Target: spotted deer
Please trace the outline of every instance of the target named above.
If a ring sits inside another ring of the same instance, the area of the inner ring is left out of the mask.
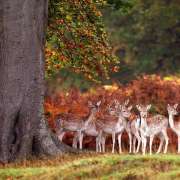
[[[180,153],[180,122],[176,123],[174,123],[174,116],[178,114],[177,110],[178,104],[176,104],[172,106],[168,104],[167,106],[167,110],[169,115],[169,124],[171,128],[176,134],[178,137],[178,153]]]
[[[96,138],[96,152],[99,152],[98,143],[99,145],[98,140],[98,133],[97,128],[95,122],[95,117],[96,113],[99,109],[99,107],[101,103],[101,101],[97,102],[94,106],[90,101],[88,106],[92,108],[91,113],[91,114],[87,120],[86,120],[81,128],[80,133],[77,132],[75,136],[76,137],[76,141],[79,141],[80,147],[80,149],[82,149],[82,145],[84,136],[85,135],[91,136]]]
[[[133,146],[133,153],[135,153],[139,152],[140,145],[141,143],[141,139],[139,130],[140,124],[140,118],[136,118],[138,119],[132,121],[128,121],[126,124],[125,129],[128,134],[129,138],[129,153],[132,153],[132,144]],[[128,105],[129,101],[129,99],[127,100],[125,105]],[[121,135],[123,134],[119,134],[119,142],[121,139]],[[138,144],[137,145],[137,150],[136,147],[136,140]],[[120,151],[121,153],[121,150]]]
[[[95,137],[96,141],[96,152],[101,152],[101,147],[99,145],[99,133],[98,129],[94,120],[90,121],[87,125],[82,127],[81,132],[80,134],[77,134],[77,138],[79,142],[80,140],[81,144],[82,144],[84,137],[84,136],[88,136]]]
[[[142,119],[138,118],[134,120],[132,122],[131,120],[129,127],[130,125],[130,131],[132,135],[132,139],[133,153],[138,153],[140,148],[141,142],[141,138],[139,129],[140,127],[141,120]],[[137,142],[137,149],[136,146],[136,140]]]
[[[67,120],[61,119],[57,119],[56,124],[56,132],[60,141],[62,141],[64,134],[69,131],[70,132],[75,132],[75,135],[73,139],[73,147],[76,148],[77,148],[77,144],[79,141],[79,148],[82,149],[82,141],[81,136],[82,138],[82,132],[87,125],[92,121],[95,116],[95,115],[98,110],[100,103],[99,101],[95,106],[92,102],[88,102],[88,105],[90,109],[90,114],[88,118],[84,121],[83,119],[78,120],[76,119],[71,119]]]
[[[136,106],[140,113],[141,118],[140,129],[139,127],[142,143],[142,151],[143,155],[145,155],[147,142],[147,138],[149,137],[150,139],[149,143],[150,155],[152,154],[152,146],[153,140],[155,136],[159,136],[160,140],[160,144],[157,152],[158,154],[161,150],[162,146],[165,140],[164,154],[165,153],[167,152],[168,143],[169,139],[167,134],[168,120],[169,119],[162,115],[156,115],[150,118],[147,118],[147,115],[151,105],[144,106],[140,105],[138,105]],[[147,119],[150,122],[148,123],[147,124]]]
[[[115,110],[110,109],[110,113],[113,114],[115,114],[118,118],[119,119],[115,122],[111,121],[108,121],[105,123],[100,120],[98,120],[96,121],[97,125],[99,128],[99,142],[101,143],[100,146],[102,146],[102,151],[105,152],[105,142],[107,134],[112,136],[112,153],[114,153],[115,145],[116,134],[118,134],[119,154],[120,153],[122,153],[121,142],[121,137],[124,130],[126,130],[128,134],[130,142],[130,150],[131,148],[131,134],[129,131],[128,127],[128,123],[127,119],[131,114],[130,112],[132,108],[132,106],[126,107],[128,103],[128,101],[127,101],[122,105],[118,104],[120,103],[116,101]]]

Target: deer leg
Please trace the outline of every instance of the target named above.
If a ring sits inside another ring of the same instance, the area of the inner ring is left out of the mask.
[[[137,131],[134,135],[133,140],[133,153],[138,153],[139,151],[141,140],[141,138],[138,132]],[[138,144],[137,145],[137,149],[136,146],[136,139]]]
[[[141,132],[140,131],[141,137],[141,141],[142,143],[141,150],[143,154],[144,141],[144,137],[143,137]]]
[[[146,149],[147,139],[143,132],[144,131],[140,131],[141,138],[142,146],[142,154],[145,155]]]
[[[178,135],[178,153],[180,153],[180,135]]]
[[[98,144],[99,146],[98,142],[99,144],[98,139],[98,135],[96,138],[96,154],[98,151]]]
[[[161,134],[160,138],[160,142],[158,150],[156,153],[157,154],[159,154],[161,152],[164,141],[164,138]]]
[[[82,146],[84,134],[80,131],[78,132],[79,140],[79,147],[82,151]]]
[[[137,146],[136,153],[138,153],[140,148],[141,143],[141,139],[142,138],[138,137],[138,145]]]
[[[115,145],[115,133],[112,133],[112,140],[113,144],[112,149],[112,153],[114,153]]]
[[[142,143],[141,150],[143,154],[144,143],[144,139],[142,137],[141,141],[142,139]]]
[[[152,136],[150,136],[150,141],[149,145],[150,151],[150,155],[152,155],[152,145],[154,137],[154,135]]]
[[[132,135],[129,131],[128,135],[129,137],[129,153],[133,152],[132,151]]]
[[[96,138],[96,152],[101,152],[102,151],[101,146],[102,148],[102,132],[101,130]]]
[[[165,131],[164,129],[162,132],[164,136],[165,142],[164,154],[165,153],[167,153],[168,144],[169,140],[167,133],[166,129]]]
[[[79,137],[78,138],[78,133],[76,133],[73,139],[73,142],[72,147],[77,149],[77,145]]]
[[[101,134],[101,138],[100,145],[102,149],[101,149],[104,154],[105,151],[105,139],[106,137],[104,133],[102,131]]]
[[[103,139],[103,135],[101,131],[100,133],[97,137],[97,152],[102,152],[102,151],[103,146],[102,148],[103,141],[102,143]]]
[[[135,148],[136,150],[136,138],[137,137],[133,136],[133,153],[137,152],[136,151]]]
[[[141,148],[143,154],[144,144],[144,139],[142,139],[142,147]]]
[[[144,143],[144,148],[143,153],[145,156],[147,143],[147,138],[145,138]]]
[[[120,155],[122,153],[121,142],[122,133],[121,132],[118,136],[118,140],[119,150]]]
[[[141,142],[141,138],[138,132],[136,135],[136,136],[138,143],[136,151],[137,154],[139,151],[140,146]]]
[[[105,153],[105,145],[106,137],[104,135],[102,138],[102,152]]]
[[[102,136],[99,140],[99,151],[101,154],[102,150]]]
[[[58,133],[58,138],[61,142],[64,136],[65,132],[64,130],[60,130]]]
[[[101,143],[100,145],[101,141],[100,143],[100,137],[98,135],[96,138],[96,150],[97,154],[99,152],[101,152]]]
[[[146,151],[147,138],[145,137],[143,137],[142,140],[143,143],[142,150],[143,155],[145,155]]]

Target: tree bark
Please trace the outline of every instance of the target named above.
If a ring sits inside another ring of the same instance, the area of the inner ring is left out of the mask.
[[[8,162],[19,158],[23,159],[28,157],[33,154],[57,155],[68,149],[65,145],[59,143],[57,139],[48,128],[44,116],[43,106],[44,100],[44,53],[45,33],[47,18],[48,0],[0,0],[0,124],[0,161],[4,162]]]

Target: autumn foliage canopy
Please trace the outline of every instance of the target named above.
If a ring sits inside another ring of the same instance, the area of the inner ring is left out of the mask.
[[[90,0],[72,0],[74,1],[66,0],[62,1],[56,0],[50,0],[49,5],[49,13],[47,34],[46,43],[46,76],[51,77],[62,69],[67,69],[72,71],[76,73],[81,73],[87,78],[93,80],[100,80],[108,77],[108,72],[116,69],[117,59],[111,55],[111,48],[108,42],[107,34],[104,28],[102,20],[102,15],[98,7],[103,6],[103,1],[99,0],[94,1]]]

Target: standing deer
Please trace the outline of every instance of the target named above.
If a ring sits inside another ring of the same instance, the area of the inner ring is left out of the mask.
[[[133,149],[133,153],[138,153],[139,151],[140,146],[141,142],[140,130],[140,126],[141,120],[142,119],[138,118],[137,119],[130,122],[130,130],[133,138],[132,139]],[[137,149],[136,146],[136,140],[137,142]]]
[[[140,118],[136,118],[138,119],[132,121],[128,121],[125,126],[125,129],[128,134],[129,138],[129,153],[131,153],[132,151],[132,143],[133,141],[133,153],[135,153],[139,152],[140,145],[141,143],[141,139],[139,130],[140,126]],[[119,134],[118,140],[119,138],[119,144],[121,144],[121,135],[123,134]],[[137,146],[137,150],[135,147],[136,143],[136,139],[138,143]],[[128,105],[129,101],[130,100],[127,100],[125,105]],[[121,146],[120,147],[121,149]],[[120,151],[121,153],[121,150]]]
[[[68,119],[68,120],[61,118],[57,119],[56,122],[55,126],[56,134],[57,134],[60,141],[62,141],[63,138],[65,133],[68,132],[76,132],[80,134],[81,127],[83,126],[83,120],[79,119]],[[73,147],[75,147],[74,143],[74,139],[73,142]]]
[[[120,103],[116,101],[116,107],[115,111],[111,109],[110,108],[110,112],[117,115],[118,116],[118,120],[115,122],[111,121],[107,121],[106,123],[101,122],[103,121],[97,120],[97,125],[99,128],[99,137],[100,147],[102,144],[102,151],[105,152],[105,140],[107,135],[110,134],[112,137],[112,143],[113,141],[112,149],[112,153],[114,153],[115,145],[116,134],[118,134],[119,154],[120,153],[122,152],[121,145],[121,137],[124,130],[126,130],[128,134],[130,142],[130,152],[131,150],[131,134],[128,127],[128,122],[126,118],[128,118],[131,114],[130,112],[132,108],[132,106],[128,107],[126,107],[128,103],[128,101],[127,101],[122,105],[118,104]]]
[[[82,142],[81,138],[78,137],[82,137],[82,131],[87,124],[89,124],[90,120],[91,122],[95,116],[95,115],[98,110],[98,108],[100,104],[100,102],[99,102],[95,105],[92,104],[92,102],[88,102],[88,105],[90,109],[90,113],[89,117],[85,121],[81,119],[79,120],[71,119],[67,121],[63,119],[58,119],[56,122],[56,132],[58,136],[60,141],[62,141],[63,137],[65,133],[66,132],[70,131],[71,132],[75,132],[75,135],[73,139],[73,147],[77,148],[77,141],[79,141],[79,148],[82,149]]]
[[[175,106],[170,106],[168,103],[167,108],[167,109],[169,116],[169,122],[171,129],[175,132],[178,137],[178,153],[180,153],[180,122],[176,123],[174,123],[174,116],[178,114],[177,110],[178,104],[173,105]]]
[[[99,107],[101,103],[101,101],[97,102],[94,106],[91,102],[88,102],[90,108],[92,108],[91,111],[91,113],[89,117],[84,123],[81,128],[80,133],[77,132],[75,136],[76,140],[75,142],[79,141],[80,147],[80,149],[82,149],[82,145],[84,136],[85,135],[96,137],[96,152],[100,151],[99,150],[98,145],[99,144],[98,141],[98,133],[97,128],[95,122],[95,116],[97,112],[99,109]]]
[[[165,144],[164,153],[168,152],[167,151],[168,143],[169,139],[167,134],[168,120],[165,116],[160,115],[156,115],[150,118],[147,118],[147,115],[148,112],[151,106],[151,105],[144,106],[140,105],[138,105],[136,106],[140,113],[141,118],[140,131],[142,143],[142,151],[144,156],[145,154],[146,149],[147,141],[148,136],[150,139],[149,145],[150,151],[150,156],[152,153],[152,146],[153,140],[155,136],[159,136],[160,138],[160,144],[157,152],[158,154],[161,150],[164,141],[165,139]],[[149,120],[149,123],[147,123],[147,119]]]

